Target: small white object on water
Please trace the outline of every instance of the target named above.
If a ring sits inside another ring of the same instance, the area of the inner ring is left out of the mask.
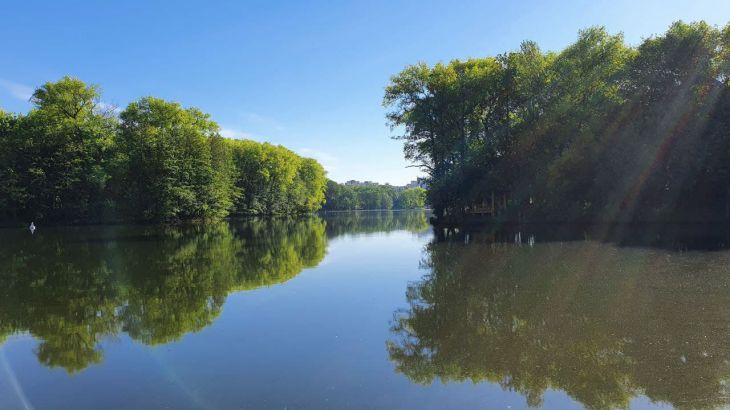
[[[34,233],[36,229],[36,227],[32,221],[29,227],[29,231],[30,229],[31,234],[35,234]]]

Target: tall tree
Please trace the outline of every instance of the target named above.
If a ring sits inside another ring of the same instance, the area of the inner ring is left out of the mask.
[[[475,206],[482,208],[495,193],[511,197],[508,201],[502,196],[500,217],[571,221],[688,220],[724,219],[730,217],[727,162],[730,158],[727,136],[730,126],[727,116],[730,28],[721,30],[704,23],[674,23],[664,35],[647,39],[635,49],[625,46],[622,35],[612,35],[599,26],[581,31],[576,42],[557,53],[542,53],[534,42],[524,42],[519,50],[498,56],[428,66],[424,64],[409,66],[393,78],[385,91],[384,103],[389,109],[388,122],[403,133],[395,137],[404,141],[405,157],[421,167],[429,177],[429,198],[439,218],[445,214],[457,221]]]
[[[135,218],[166,221],[195,218],[214,218],[227,215],[233,193],[229,150],[221,146],[218,125],[206,114],[195,108],[183,108],[179,104],[152,97],[146,97],[130,104],[120,115],[121,120],[119,137],[117,141],[120,160],[118,187],[119,198],[126,211]]]
[[[97,217],[103,201],[102,195],[108,180],[106,169],[107,152],[110,147],[114,133],[115,119],[100,110],[98,86],[90,86],[75,78],[65,77],[57,82],[49,82],[35,90],[31,100],[35,106],[28,115],[17,115],[0,114],[0,178],[4,181],[2,189],[2,212],[9,218],[39,220],[88,221]]]

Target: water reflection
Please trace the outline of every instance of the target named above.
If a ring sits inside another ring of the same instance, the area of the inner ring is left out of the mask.
[[[588,408],[627,408],[634,396],[645,395],[654,402],[665,402],[679,408],[716,408],[730,405],[730,257],[729,252],[675,252],[654,248],[631,248],[593,241],[538,243],[523,247],[508,241],[459,241],[433,242],[427,246],[422,266],[427,271],[421,280],[408,286],[406,297],[410,307],[395,314],[387,349],[398,370],[416,383],[429,384],[435,380],[450,381],[492,382],[522,394],[530,406],[540,406],[546,389],[560,389]]]
[[[730,244],[730,224],[721,223],[715,224],[692,223],[676,224],[637,223],[630,224],[515,224],[476,226],[463,229],[455,228],[434,228],[434,237],[440,241],[462,240],[467,243],[473,240],[484,242],[512,242],[516,244],[534,244],[538,242],[557,242],[595,240],[627,247],[646,247],[667,249],[675,251],[696,250],[725,250]]]
[[[423,232],[429,227],[428,218],[426,213],[421,211],[387,211],[364,211],[330,212],[326,213],[327,225],[327,233],[329,237],[334,237],[346,234],[364,234],[380,232],[388,232],[400,230],[404,230],[416,233]]]
[[[49,367],[60,367],[73,374],[103,360],[102,340],[124,334],[148,346],[174,342],[188,333],[199,331],[212,323],[220,314],[227,297],[231,292],[249,290],[286,282],[305,269],[318,265],[325,256],[328,240],[340,235],[401,230],[420,232],[429,228],[424,212],[385,212],[362,212],[296,219],[244,219],[212,224],[180,226],[107,226],[43,228],[31,236],[26,230],[0,229],[0,346],[10,334],[27,332],[39,341],[35,352],[39,361]]]
[[[49,228],[30,237],[26,232],[4,231],[0,253],[0,343],[11,333],[28,332],[40,341],[36,353],[39,361],[50,367],[61,367],[73,373],[102,360],[103,354],[99,346],[102,339],[124,332],[136,341],[151,345],[171,342],[190,332],[196,332],[210,324],[219,314],[230,291],[251,289],[283,282],[295,276],[304,268],[317,265],[324,258],[326,247],[325,222],[317,217],[300,220],[251,220],[217,224],[179,227],[118,227]]]

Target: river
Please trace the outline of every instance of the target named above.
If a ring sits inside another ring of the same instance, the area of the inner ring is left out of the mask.
[[[150,408],[353,409],[592,408],[716,408],[730,406],[730,253],[721,246],[706,249],[598,240],[587,235],[566,238],[525,231],[498,235],[435,235],[423,211],[338,213],[317,217],[233,220],[214,224],[157,227],[129,225],[38,228],[34,235],[23,229],[0,228],[0,409],[131,409]]]

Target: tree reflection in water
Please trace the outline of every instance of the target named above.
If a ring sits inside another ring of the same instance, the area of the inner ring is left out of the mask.
[[[330,212],[326,213],[327,227],[327,233],[328,237],[334,237],[342,235],[362,234],[397,231],[398,230],[405,230],[415,233],[424,232],[429,226],[426,212],[418,210],[413,211],[411,210],[395,211],[389,210],[378,210],[374,211],[360,211]]]
[[[417,383],[430,384],[435,380],[452,381],[492,382],[523,394],[530,406],[540,406],[546,389],[560,389],[588,408],[625,408],[639,394],[657,402],[665,402],[680,408],[716,408],[730,405],[730,281],[728,252],[677,252],[648,248],[626,248],[594,241],[540,243],[530,246],[507,243],[469,243],[462,241],[434,241],[426,247],[422,266],[426,272],[421,281],[409,285],[406,296],[411,308],[396,312],[392,325],[393,338],[387,342],[388,352],[398,371]]]
[[[102,339],[124,332],[134,339],[146,344],[168,343],[207,326],[218,316],[228,294],[233,291],[250,289],[285,282],[307,267],[316,266],[324,257],[326,245],[325,222],[317,217],[294,221],[285,219],[255,220],[177,227],[96,227],[47,229],[42,235],[31,236],[4,232],[7,245],[0,248],[0,343],[9,333],[28,332],[40,341],[35,354],[43,364],[75,372],[102,360],[103,354],[99,346]]]
[[[287,282],[305,269],[318,265],[325,256],[328,239],[342,234],[399,230],[424,231],[428,226],[424,212],[344,213],[329,217],[242,219],[212,224],[162,227],[158,226],[50,227],[30,235],[24,230],[0,230],[0,322],[0,346],[10,334],[27,332],[38,340],[37,357],[46,366],[63,368],[72,374],[104,359],[100,343],[106,338],[124,334],[139,342],[150,345],[170,343],[191,332],[196,332],[211,324],[219,315],[229,293]]]

